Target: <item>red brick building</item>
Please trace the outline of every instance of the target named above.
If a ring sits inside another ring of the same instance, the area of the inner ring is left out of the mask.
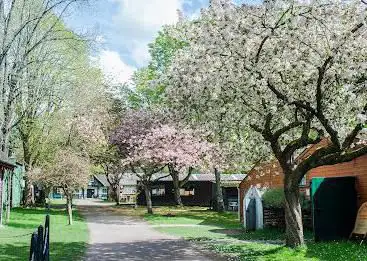
[[[300,186],[300,190],[309,195],[310,181],[315,177],[339,177],[356,176],[356,188],[358,195],[358,206],[361,206],[365,202],[367,202],[367,155],[364,155],[349,162],[327,166],[323,166],[313,169],[307,173],[305,178]],[[260,162],[254,166],[245,179],[239,184],[240,195],[240,213],[241,223],[243,220],[243,200],[246,193],[251,186],[255,186],[258,188],[283,188],[283,172],[277,160],[275,160],[269,163],[262,163]],[[324,146],[327,140],[323,140],[322,142],[304,151],[297,159],[301,160],[308,156],[320,147]]]

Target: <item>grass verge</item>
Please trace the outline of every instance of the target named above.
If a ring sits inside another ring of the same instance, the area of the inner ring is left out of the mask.
[[[208,242],[207,245],[209,248],[221,253],[237,256],[238,260],[249,261],[309,261],[362,261],[367,260],[367,246],[365,245],[359,246],[358,244],[351,242],[334,242],[314,243],[310,243],[305,247],[294,249],[287,248],[283,245],[274,245],[255,242],[254,243],[250,242],[233,244],[217,244]]]
[[[344,241],[336,242],[328,242],[316,243],[312,241],[312,233],[306,231],[305,236],[308,243],[306,247],[295,249],[291,249],[284,246],[285,235],[282,231],[275,229],[267,229],[251,232],[247,232],[242,229],[235,213],[218,213],[201,208],[192,208],[188,207],[180,208],[171,208],[163,207],[159,208],[155,208],[155,214],[152,215],[144,214],[144,209],[130,210],[135,216],[142,216],[159,231],[169,234],[183,237],[201,244],[208,248],[220,253],[233,257],[234,260],[253,261],[309,261],[313,260],[322,261],[367,261],[367,244],[361,246],[357,243]]]
[[[67,225],[67,216],[64,210],[59,210],[51,209],[50,214],[50,260],[57,261],[80,261],[81,257],[84,255],[88,239],[88,229],[85,221],[75,210],[74,215],[74,223],[71,227]],[[18,260],[28,260],[30,242],[31,236],[29,234],[35,231],[39,225],[44,224],[45,216],[45,210],[40,208],[32,209],[26,209],[18,208],[12,210],[10,223],[0,229],[0,260]]]

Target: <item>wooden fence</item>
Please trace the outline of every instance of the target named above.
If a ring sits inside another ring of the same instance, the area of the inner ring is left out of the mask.
[[[45,223],[44,228],[41,224],[38,228],[37,231],[33,233],[31,239],[30,252],[29,261],[49,261],[49,250],[50,244],[49,246],[50,225],[50,216],[46,215]]]

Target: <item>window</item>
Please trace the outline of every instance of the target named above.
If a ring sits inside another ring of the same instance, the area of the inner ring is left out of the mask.
[[[102,190],[102,194],[107,194],[107,188],[103,188]]]
[[[156,186],[152,188],[152,196],[164,196],[165,194],[165,186],[163,185],[159,186]]]
[[[127,201],[127,197],[125,196],[121,196],[120,200],[122,203],[126,203]]]
[[[194,196],[195,194],[195,189],[193,188],[181,188],[180,191],[180,195],[183,196]]]

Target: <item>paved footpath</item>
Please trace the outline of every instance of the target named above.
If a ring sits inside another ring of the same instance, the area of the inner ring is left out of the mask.
[[[209,252],[197,249],[188,242],[182,239],[167,235],[156,231],[141,219],[125,216],[118,215],[108,210],[108,208],[101,206],[79,206],[78,208],[87,220],[90,233],[89,245],[84,261],[150,261],[154,260],[167,261],[221,261],[226,260]],[[196,229],[194,228],[182,228],[185,229]]]

